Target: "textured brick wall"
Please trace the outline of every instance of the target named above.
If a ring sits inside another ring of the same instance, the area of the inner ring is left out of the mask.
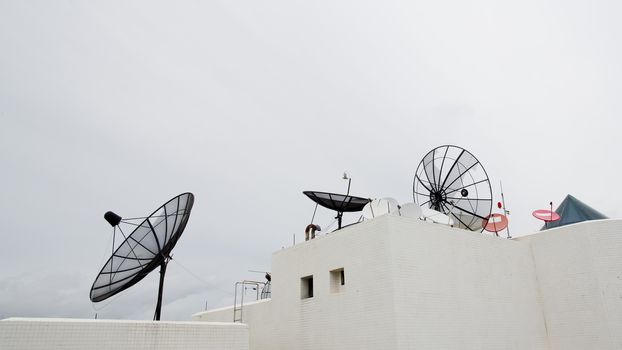
[[[348,227],[338,231],[275,253],[273,257],[273,312],[280,324],[274,333],[281,349],[397,349],[393,294],[394,290],[391,277],[391,265],[390,242],[386,239],[387,221],[379,219]],[[314,275],[314,298],[300,299],[300,277]],[[340,268],[344,269],[346,284],[336,293],[330,290],[330,271]]]
[[[530,245],[410,219],[387,216],[359,224],[277,252],[273,256],[273,279],[272,300],[262,306],[263,310],[246,319],[251,329],[251,349],[258,349],[548,349],[546,333]],[[314,298],[301,299],[300,278],[311,275],[314,280]],[[344,268],[346,284],[336,291],[331,286],[330,270]],[[199,314],[203,320],[218,320],[231,315],[231,309]],[[252,335],[255,327],[262,327],[261,339]]]
[[[388,238],[392,243],[391,250],[395,288],[396,309],[399,349],[548,349],[546,333],[534,266],[529,245],[485,234],[465,231],[405,218],[391,218]]]
[[[245,303],[243,307],[243,322],[253,326],[249,330],[250,347],[254,350],[273,350],[273,339],[275,326],[270,299],[256,301]],[[197,313],[192,316],[192,321],[223,322],[232,322],[233,318],[233,306]]]
[[[46,349],[83,350],[95,349],[128,350],[199,349],[208,350],[249,350],[248,333],[247,325],[239,325],[197,322],[171,322],[92,320],[58,319],[25,319],[13,318],[0,321],[0,350],[25,349],[31,350]]]
[[[539,283],[539,289],[542,296],[547,329],[552,350],[609,349],[622,349],[622,220],[603,220],[576,224],[553,229],[520,239],[531,244]]]
[[[252,350],[277,349],[539,349],[543,350],[622,349],[622,220],[609,220],[572,225],[512,240],[508,240],[405,218],[384,216],[277,252],[273,255],[273,300],[259,305],[247,321],[251,329],[262,329],[250,338]],[[344,267],[346,283],[336,294],[330,285],[330,271]],[[301,299],[300,277],[314,276],[314,298]],[[201,320],[218,319],[232,310],[201,313]]]

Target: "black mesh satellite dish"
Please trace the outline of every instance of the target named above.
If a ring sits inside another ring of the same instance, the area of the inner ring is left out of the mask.
[[[478,160],[468,151],[460,147],[449,145],[444,145],[434,149],[427,154],[419,164],[414,178],[413,189],[413,194],[415,202],[420,205],[443,213],[453,218],[457,222],[455,226],[473,231],[482,231],[482,220],[491,215],[492,205],[492,191],[489,179],[485,170]]]
[[[338,229],[341,229],[341,224],[343,212],[354,212],[361,211],[365,205],[369,202],[369,199],[353,196],[333,193],[314,191],[304,191],[303,194],[304,194],[316,203],[326,208],[337,211]]]
[[[106,212],[105,219],[114,227],[115,233],[117,227],[125,239],[115,251],[113,238],[113,253],[101,270],[95,280],[90,292],[90,299],[94,302],[100,302],[136,284],[157,267],[160,266],[160,279],[157,303],[154,320],[160,320],[163,285],[167,264],[170,259],[170,254],[185,228],[194,202],[194,195],[190,193],[184,193],[173,198],[157,209],[147,217],[124,219],[112,212]],[[118,223],[127,223],[137,227],[126,237]],[[142,220],[140,224],[131,224],[127,220],[138,220]]]

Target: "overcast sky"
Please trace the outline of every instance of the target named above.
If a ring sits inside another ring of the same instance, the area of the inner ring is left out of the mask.
[[[110,253],[112,230],[102,217],[108,209],[127,217],[146,215],[173,196],[188,190],[196,195],[194,210],[167,271],[162,319],[186,319],[202,309],[232,304],[234,281],[264,278],[247,270],[270,270],[271,253],[292,244],[293,234],[301,241],[315,205],[300,192],[307,189],[344,192],[348,184],[340,178],[345,169],[353,177],[351,194],[367,197],[394,197],[401,203],[412,202],[412,178],[422,157],[434,147],[449,143],[464,147],[478,157],[490,176],[497,201],[502,180],[513,235],[534,233],[541,225],[530,213],[570,193],[610,217],[619,217],[620,125],[622,79],[621,2],[537,0],[509,1],[478,0],[402,1],[42,1],[0,0],[0,207],[1,217],[0,317],[21,316],[152,319],[157,293],[157,272],[110,301],[93,304],[88,299],[91,284]],[[320,208],[315,222],[328,227],[334,214]]]

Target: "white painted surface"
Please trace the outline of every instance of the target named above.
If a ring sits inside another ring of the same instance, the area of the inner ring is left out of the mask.
[[[392,213],[399,213],[399,206],[397,201],[393,198],[381,198],[379,199],[374,199],[365,205],[362,210],[362,214],[365,219],[370,220],[376,217]]]
[[[274,322],[271,305],[271,299],[266,299],[255,302],[245,303],[243,307],[242,314],[244,323],[253,326],[249,327],[250,347],[255,350],[267,350],[274,349],[272,346],[274,327],[277,326]],[[197,313],[192,316],[193,321],[228,322],[232,322],[233,318],[233,306]]]
[[[546,321],[551,350],[614,349],[622,349],[622,220],[599,220],[560,227],[518,239],[530,243],[532,247]]]
[[[197,322],[170,322],[103,320],[57,319],[10,318],[0,321],[0,349],[6,350],[21,349],[35,350],[43,349],[86,350],[102,350],[106,349],[117,350],[149,350],[184,349],[223,350],[249,350],[248,326],[236,324]]]
[[[470,232],[441,225],[431,225],[413,220],[391,220],[387,223],[391,248],[391,257],[394,288],[396,326],[398,338],[398,349],[547,349],[548,345],[531,252],[528,245],[494,237],[489,234]],[[433,226],[433,231],[426,228]]]
[[[272,298],[270,302],[250,306],[251,312],[246,312],[244,322],[250,325],[251,349],[549,349],[541,299],[530,244],[526,242],[507,240],[414,219],[395,216],[382,216],[274,253],[272,271]],[[222,320],[231,318],[232,310],[222,310],[194,315],[196,320]],[[301,278],[311,275],[314,281],[314,298],[301,299]],[[345,271],[345,286],[331,288],[331,271],[341,268]],[[262,332],[253,331],[258,326]]]
[[[393,215],[394,215],[418,219],[423,217],[423,213],[421,207],[415,203],[405,203],[400,206],[400,208],[396,214],[394,211]]]
[[[452,218],[438,211],[429,208],[423,207],[422,208],[422,214],[424,218],[424,220],[433,222],[434,223],[441,224],[449,226],[454,226],[454,222]]]

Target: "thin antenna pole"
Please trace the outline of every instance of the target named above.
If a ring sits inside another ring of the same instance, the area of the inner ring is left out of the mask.
[[[314,218],[316,214],[317,206],[318,208],[318,203],[316,203],[314,211],[311,222],[309,223],[313,224]]]
[[[348,181],[348,185],[347,192],[346,196],[350,195],[349,194],[351,182],[351,178],[349,178]]]
[[[348,184],[346,196],[346,198],[349,194],[350,189],[351,185],[351,178],[345,171],[343,179],[348,179]],[[337,213],[338,213],[336,218],[338,221],[338,230],[342,229],[341,228],[342,221],[342,217],[343,213],[338,211]]]
[[[116,226],[114,226],[113,229],[113,238],[111,251],[111,259],[114,255],[114,251],[116,232]],[[111,262],[110,269],[109,283],[112,284],[112,278],[113,274],[112,273],[113,269],[113,265]]]
[[[342,217],[343,213],[342,212],[338,212],[336,219],[338,220],[338,230],[341,229]]]
[[[112,247],[112,251],[111,255],[115,254],[114,253],[115,240],[116,234],[116,227],[117,226],[113,227],[113,236]]]
[[[501,191],[502,203],[503,207],[504,215],[509,215],[509,213],[506,209],[505,203],[503,190],[502,186],[502,182],[500,180],[500,187]],[[509,221],[508,219],[508,224],[506,227],[507,237],[508,239],[513,238],[510,236],[509,227]]]

